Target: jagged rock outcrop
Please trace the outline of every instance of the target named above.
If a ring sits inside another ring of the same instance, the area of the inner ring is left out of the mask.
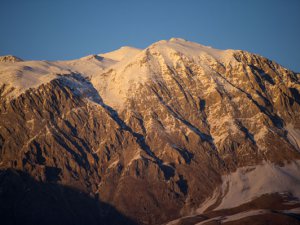
[[[23,60],[15,56],[11,55],[8,55],[4,56],[0,56],[0,62],[19,62],[23,61]]]
[[[282,166],[294,162],[296,166],[283,171],[296,175],[300,148],[300,94],[299,75],[263,57],[243,51],[228,50],[224,51],[214,49],[180,39],[172,39],[168,41],[160,41],[143,50],[127,47],[115,52],[86,57],[78,60],[62,62],[30,62],[30,67],[24,62],[0,66],[0,75],[9,77],[8,82],[2,80],[0,91],[0,167],[4,169],[11,168],[26,172],[39,181],[65,185],[78,189],[114,206],[119,211],[140,224],[159,224],[190,213],[201,206],[214,195],[214,201],[207,205],[211,210],[230,200],[223,188],[225,177],[244,167],[252,168],[267,162],[272,165]],[[281,186],[271,191],[289,191],[289,187]],[[29,83],[24,83],[28,77],[32,78]],[[244,183],[251,190],[251,184]]]

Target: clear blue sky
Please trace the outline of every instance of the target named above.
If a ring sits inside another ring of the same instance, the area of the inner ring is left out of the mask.
[[[0,0],[0,55],[11,54],[27,59],[34,59],[57,60],[78,58],[86,55],[110,51],[126,45],[144,48],[156,41],[173,37],[179,37],[213,47],[223,49],[241,49],[260,54],[269,58],[293,70],[300,72],[300,0],[165,0],[100,0],[96,1],[88,0]]]

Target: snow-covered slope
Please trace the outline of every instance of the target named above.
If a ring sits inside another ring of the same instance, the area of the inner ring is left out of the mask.
[[[42,84],[45,84],[58,77],[56,75],[67,75],[73,73],[81,74],[86,77],[92,77],[104,73],[104,71],[123,60],[125,60],[141,51],[139,49],[128,47],[123,47],[118,50],[108,53],[97,55],[91,55],[83,57],[79,59],[66,61],[25,61],[13,56],[4,56],[0,58],[0,85],[5,84],[10,91],[8,96],[12,97],[16,97],[30,88],[36,88]]]
[[[203,70],[209,70],[206,63],[213,64],[217,64],[222,63],[227,64],[236,61],[233,55],[234,50],[219,50],[208,47],[181,39],[177,38],[171,38],[173,39],[160,41],[143,50],[139,50],[126,47],[110,53],[102,54],[101,56],[110,58],[119,62],[107,68],[104,74],[98,74],[92,77],[92,82],[103,98],[105,102],[117,108],[122,109],[127,100],[136,95],[136,93],[147,81],[154,80],[160,80],[163,72],[169,67],[175,67],[179,65],[182,58],[203,65]]]
[[[207,69],[206,63],[229,63],[234,61],[233,50],[218,50],[178,38],[171,38],[173,39],[160,41],[143,50],[126,46],[114,51],[97,55],[90,55],[76,60],[51,62],[47,61],[30,61],[20,62],[16,60],[10,60],[10,63],[0,63],[0,73],[2,78],[0,82],[7,84],[15,89],[10,95],[16,97],[25,91],[30,88],[35,88],[54,79],[59,74],[79,73],[91,78],[92,82],[103,97],[104,101],[116,107],[122,108],[125,101],[134,95],[140,84],[144,84],[147,80],[152,79],[168,66],[174,66],[181,57],[187,57],[188,59],[201,64]]]
[[[16,97],[23,93],[30,88],[36,88],[42,84],[47,83],[57,77],[57,74],[66,73],[70,73],[70,71],[66,68],[59,66],[54,63],[43,61],[25,61],[23,62],[12,62],[0,63],[0,85],[5,84],[10,97]]]
[[[279,193],[283,195],[288,193],[299,199],[300,199],[300,191],[299,187],[300,183],[300,161],[295,161],[282,166],[266,162],[261,163],[263,164],[247,167],[243,167],[238,169],[233,173],[223,176],[221,190],[217,189],[212,198],[208,198],[209,201],[205,202],[197,211],[198,213],[202,213],[221,199],[214,209],[217,210],[237,207],[241,205],[256,199],[266,194]]]
[[[142,51],[141,49],[136,48],[128,46],[123,46],[121,48],[111,52],[100,54],[98,55],[104,58],[110,59],[118,62],[131,58],[138,54],[138,53]]]

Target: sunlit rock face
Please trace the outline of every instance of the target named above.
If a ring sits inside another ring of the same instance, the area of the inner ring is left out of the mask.
[[[5,56],[0,56],[0,62],[8,62],[12,63],[15,62],[19,62],[23,61],[23,60],[15,56],[11,55],[7,55]]]
[[[239,213],[246,209],[257,210],[263,205],[268,209],[275,206],[267,203],[276,200],[284,210],[284,203],[293,200],[286,209],[300,206],[297,200],[300,195],[291,185],[300,187],[299,179],[300,137],[300,93],[299,75],[263,57],[240,50],[219,50],[176,38],[165,41],[160,41],[143,50],[130,47],[125,47],[110,53],[88,56],[77,60],[52,62],[36,61],[6,60],[0,63],[0,166],[2,170],[10,168],[28,173],[32,178],[40,182],[53,183],[74,188],[113,206],[118,211],[139,224],[161,224],[183,216],[192,215],[241,206]],[[237,186],[238,203],[230,199],[234,194]],[[255,200],[254,208],[244,206]],[[267,194],[274,196],[259,200]],[[252,192],[263,187],[263,192]]]

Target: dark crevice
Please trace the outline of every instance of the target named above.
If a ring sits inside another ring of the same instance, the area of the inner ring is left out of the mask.
[[[188,191],[188,186],[187,181],[188,180],[184,179],[183,175],[179,175],[179,179],[180,180],[176,181],[176,183],[178,186],[181,192],[185,195],[187,195]]]
[[[290,91],[296,102],[300,105],[300,95],[299,91],[295,88],[289,88]]]
[[[255,66],[251,65],[249,65],[250,68],[255,71],[259,74],[261,78],[268,82],[269,84],[274,85],[275,85],[275,82],[271,76],[263,71],[263,70]],[[261,81],[258,83],[261,84]]]
[[[203,112],[204,112],[206,104],[206,101],[204,99],[200,99],[199,101],[200,111]]]
[[[185,161],[186,164],[190,164],[192,159],[193,159],[194,156],[195,155],[184,148],[176,147],[178,146],[173,145],[173,147],[181,156]]]

